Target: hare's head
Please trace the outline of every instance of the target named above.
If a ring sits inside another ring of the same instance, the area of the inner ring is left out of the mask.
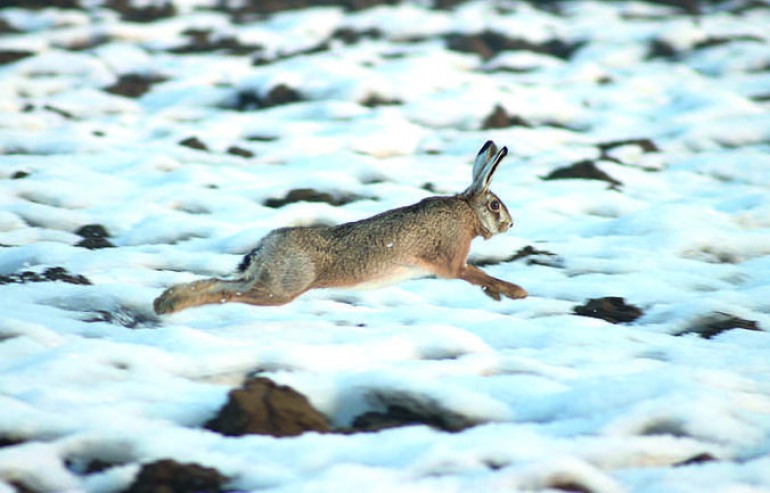
[[[482,229],[481,233],[484,238],[488,239],[495,234],[502,233],[508,230],[513,222],[508,210],[500,198],[490,191],[491,180],[500,163],[507,154],[507,147],[502,147],[499,151],[497,147],[491,140],[486,142],[479,152],[474,163],[472,184],[461,194],[473,207],[480,222]]]

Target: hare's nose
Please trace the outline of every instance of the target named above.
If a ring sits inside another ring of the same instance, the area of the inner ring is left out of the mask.
[[[500,228],[502,232],[509,230],[513,223],[512,219],[511,221],[502,221],[500,224]]]

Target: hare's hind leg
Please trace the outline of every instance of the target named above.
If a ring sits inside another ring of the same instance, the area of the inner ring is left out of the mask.
[[[235,301],[236,296],[251,288],[248,284],[238,281],[230,281],[213,278],[173,286],[162,293],[153,303],[155,312],[160,315],[175,312],[187,308],[206,304],[223,303],[230,301]]]
[[[466,265],[460,272],[458,277],[472,284],[481,286],[485,293],[492,298],[498,301],[501,299],[501,294],[509,298],[514,299],[525,298],[528,294],[526,290],[515,284],[490,276],[477,267],[470,265]]]

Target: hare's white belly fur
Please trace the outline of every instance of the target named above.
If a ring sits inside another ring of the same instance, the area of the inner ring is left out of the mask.
[[[351,286],[355,289],[374,289],[396,284],[403,281],[427,277],[433,275],[430,271],[417,266],[409,265],[404,265],[392,268],[378,276],[364,282]]]

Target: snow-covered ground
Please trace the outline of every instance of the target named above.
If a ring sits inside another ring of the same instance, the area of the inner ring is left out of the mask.
[[[130,485],[142,464],[165,458],[212,467],[231,478],[230,489],[278,492],[485,492],[557,490],[609,492],[770,492],[770,261],[770,6],[761,2],[724,2],[694,17],[672,7],[636,2],[565,2],[556,10],[537,10],[531,4],[475,0],[441,11],[410,3],[350,12],[333,6],[262,15],[233,15],[211,8],[216,2],[175,0],[176,14],[140,24],[89,1],[90,9],[0,9],[0,52],[18,54],[19,60],[0,65],[0,276],[0,438],[0,493],[21,485],[33,491],[117,492]],[[530,298],[496,302],[465,282],[424,278],[373,291],[311,291],[287,306],[263,308],[237,304],[201,307],[157,318],[151,301],[173,283],[229,273],[265,233],[279,226],[347,222],[438,194],[458,193],[469,184],[472,158],[487,138],[511,149],[492,186],[516,220],[509,233],[474,243],[470,257],[491,274],[524,286]],[[475,426],[453,434],[417,425],[371,433],[225,437],[201,427],[222,407],[229,391],[255,372],[302,392],[338,428],[348,427],[356,416],[397,403],[442,412]],[[643,312],[634,322],[617,324],[574,314],[575,307],[601,297],[620,297]],[[588,159],[613,180],[543,180],[554,171]],[[314,189],[340,201],[264,205],[297,189]],[[112,248],[83,248],[82,225],[103,225]],[[46,281],[43,273],[57,266],[91,284]],[[480,40],[495,46],[494,34],[523,49],[463,51]],[[717,319],[761,328],[704,332]],[[147,80],[142,94],[123,95],[116,84]],[[95,458],[110,465],[92,473],[84,466]],[[527,245],[542,253],[510,260]],[[24,272],[38,273],[36,282],[17,282]],[[487,121],[497,107],[502,124]]]

